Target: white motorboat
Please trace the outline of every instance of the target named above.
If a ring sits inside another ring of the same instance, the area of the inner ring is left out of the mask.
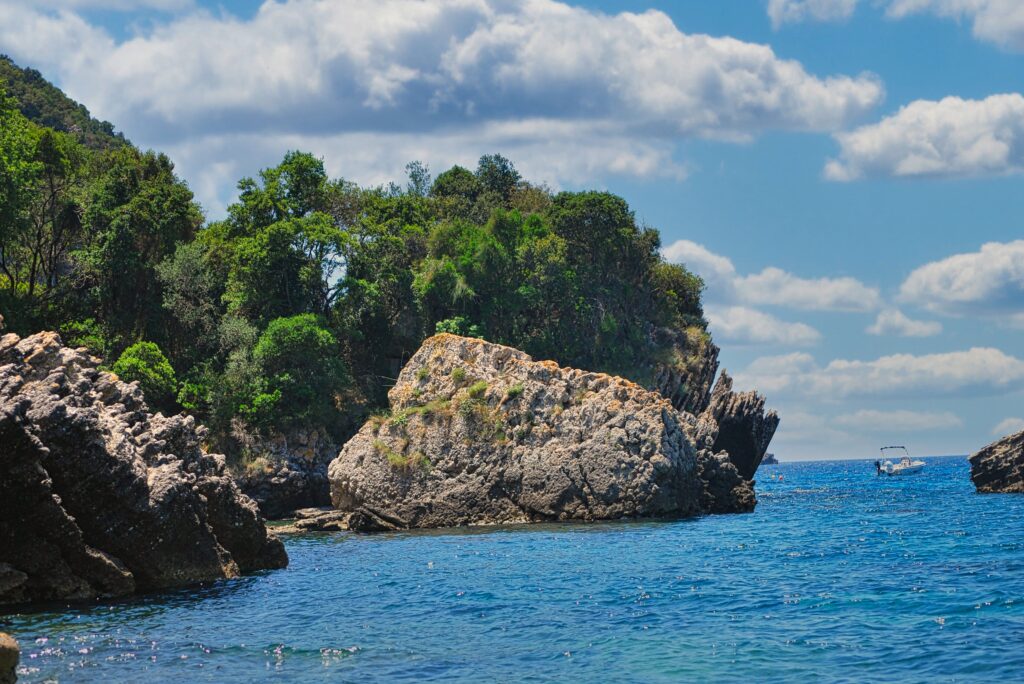
[[[905,446],[887,446],[880,449],[882,459],[875,462],[877,473],[879,475],[906,475],[919,473],[925,467],[925,461],[918,459],[912,459],[908,451]],[[902,450],[903,455],[897,463],[885,458],[887,450]]]

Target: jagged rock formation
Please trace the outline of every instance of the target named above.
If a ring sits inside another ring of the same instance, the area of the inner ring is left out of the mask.
[[[686,336],[684,332],[661,329],[655,336],[656,343],[660,346],[669,346],[677,350],[679,355],[685,358],[685,362],[664,364],[657,366],[654,371],[654,378],[649,388],[657,391],[670,400],[675,408],[681,411],[697,415],[705,411],[709,405],[716,376],[719,366],[718,356],[720,351],[718,347],[708,339],[703,340],[696,344]]]
[[[553,362],[535,362],[522,351],[474,339],[442,334],[428,339],[403,369],[390,394],[391,414],[370,420],[344,448],[328,470],[334,506],[401,527],[426,527],[553,520],[588,520],[752,510],[755,501],[750,482],[743,479],[725,454],[713,455],[706,447],[717,435],[717,426],[676,410],[666,398],[622,378],[560,367]]]
[[[0,339],[0,604],[50,600],[79,600],[128,594],[137,589],[162,588],[234,576],[246,571],[286,566],[287,557],[280,541],[268,533],[253,501],[241,494],[225,470],[223,457],[205,454],[199,445],[206,432],[189,417],[150,415],[139,388],[97,368],[98,360],[79,350],[64,347],[56,333],[41,333],[22,339],[10,333]]]
[[[20,656],[20,651],[17,641],[7,634],[0,632],[0,684],[14,684],[17,679],[16,671]]]
[[[669,346],[676,350],[676,360],[656,367],[650,387],[669,399],[675,408],[686,413],[706,416],[718,425],[718,439],[709,447],[715,452],[726,451],[743,477],[753,479],[780,421],[775,411],[765,412],[765,398],[754,391],[734,393],[732,378],[725,371],[715,380],[719,367],[719,348],[707,338],[696,339],[680,331],[658,330],[654,341],[661,346]]]
[[[256,439],[245,449],[251,459],[235,476],[236,481],[242,491],[256,501],[262,514],[269,519],[279,519],[297,510],[330,505],[330,495],[326,468],[338,453],[339,447],[323,429],[295,431],[265,440]]]
[[[718,424],[718,435],[712,447],[715,452],[725,451],[736,466],[741,476],[747,479],[753,479],[780,421],[776,411],[765,411],[765,397],[754,391],[736,393],[732,391],[733,380],[724,370],[713,390],[705,415]]]
[[[970,457],[971,471],[971,478],[979,493],[1024,493],[1024,430],[1003,438],[985,447]]]

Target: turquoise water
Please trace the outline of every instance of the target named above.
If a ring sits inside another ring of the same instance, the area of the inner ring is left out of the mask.
[[[975,495],[964,458],[931,459],[921,476],[877,479],[869,462],[821,462],[765,467],[759,474],[759,505],[755,514],[660,522],[541,526],[374,536],[316,535],[289,539],[290,568],[211,586],[83,608],[0,617],[0,629],[13,632],[23,645],[22,681],[318,681],[801,681],[1011,681],[1024,679],[1024,496]]]

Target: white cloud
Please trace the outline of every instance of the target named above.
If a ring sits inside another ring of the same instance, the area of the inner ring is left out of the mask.
[[[856,7],[858,0],[769,0],[767,11],[773,25],[777,30],[782,24],[806,21],[834,22],[847,20],[852,16]]]
[[[878,308],[881,300],[878,290],[849,277],[808,279],[801,278],[777,268],[769,267],[759,273],[736,279],[735,287],[741,300],[754,304],[784,306],[807,310],[838,311],[870,311]]]
[[[909,15],[928,12],[942,17],[971,20],[973,35],[980,40],[994,43],[1006,49],[1024,50],[1024,4],[1017,0],[891,0],[887,12],[890,17],[901,18]]]
[[[924,412],[905,410],[884,411],[876,410],[860,410],[853,413],[844,414],[836,417],[834,422],[843,427],[855,429],[859,431],[878,432],[922,431],[961,428],[964,422],[952,412]]]
[[[912,15],[927,14],[959,21],[964,20],[971,22],[973,35],[979,40],[993,43],[1005,49],[1019,51],[1024,50],[1024,4],[1018,0],[875,0],[872,4],[885,7],[885,15],[891,19],[903,19]],[[859,0],[769,0],[767,11],[774,27],[779,28],[782,24],[807,21],[836,22],[848,20],[854,13]]]
[[[834,135],[841,147],[839,158],[828,161],[824,176],[834,181],[849,181],[867,177],[955,177],[1010,174],[1024,171],[1024,96],[1014,93],[991,96],[983,100],[965,100],[958,97],[948,97],[938,101],[917,100],[903,107],[895,114],[879,122]]]
[[[992,430],[992,434],[1000,437],[1016,433],[1024,430],[1024,418],[1008,417],[996,425]]]
[[[901,285],[899,300],[941,313],[958,316],[988,316],[1016,325],[1024,324],[1024,239],[1007,243],[985,243],[977,252],[958,254],[925,265],[913,271]]]
[[[869,361],[836,359],[821,367],[810,354],[802,353],[763,357],[752,362],[744,372],[735,374],[737,385],[757,387],[764,392],[831,400],[857,396],[930,396],[1001,395],[1024,388],[1024,361],[992,348],[974,348],[964,351],[923,355],[902,354],[885,356]]]
[[[714,253],[703,246],[688,240],[679,240],[663,248],[662,253],[669,262],[686,264],[687,268],[701,276],[707,282],[707,300],[719,303],[785,307],[804,310],[829,311],[873,311],[881,305],[879,290],[850,277],[808,279],[800,277],[775,267],[764,268],[761,272],[744,276],[739,275],[731,261],[726,257]]]
[[[936,321],[923,321],[911,319],[898,309],[890,308],[880,311],[874,323],[865,330],[870,334],[879,336],[886,335],[895,335],[903,337],[926,337],[939,334],[942,330],[942,324]]]
[[[672,263],[683,264],[692,272],[700,276],[706,284],[708,298],[720,302],[735,302],[735,281],[738,273],[730,258],[712,252],[702,245],[689,240],[680,239],[662,248],[662,253],[665,259]]]
[[[796,61],[779,58],[770,47],[729,38],[683,33],[663,12],[605,14],[550,0],[438,0],[430,3],[411,0],[267,0],[250,20],[195,9],[139,28],[137,36],[121,41],[69,10],[76,0],[51,0],[60,10],[0,0],[0,50],[43,71],[100,117],[112,121],[137,143],[158,148],[222,148],[243,157],[251,154],[233,143],[259,137],[263,148],[284,150],[289,139],[360,142],[343,136],[379,136],[353,156],[362,157],[374,146],[381,157],[411,159],[421,137],[511,144],[500,150],[515,161],[520,150],[507,141],[513,127],[537,149],[559,140],[560,131],[579,130],[574,140],[598,147],[609,137],[613,150],[562,156],[559,180],[609,173],[648,175],[681,173],[671,160],[675,141],[689,136],[744,141],[764,130],[835,131],[861,116],[882,100],[883,88],[872,75],[815,77]],[[379,164],[334,163],[356,180],[379,173]],[[81,3],[117,5],[120,0],[77,0]],[[466,148],[454,148],[450,157],[465,156]],[[206,155],[194,167],[215,161]]]
[[[716,340],[731,342],[737,344],[769,344],[793,346],[806,346],[816,344],[821,338],[820,333],[809,325],[783,321],[769,314],[745,307],[732,306],[722,308],[708,307],[707,314],[712,332]]]

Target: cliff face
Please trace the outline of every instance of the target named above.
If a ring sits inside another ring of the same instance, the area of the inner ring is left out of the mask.
[[[970,457],[971,471],[971,478],[979,493],[1024,493],[1024,431],[1007,436],[985,447]]]
[[[473,339],[440,334],[427,340],[404,368],[389,395],[391,414],[370,420],[344,448],[328,470],[335,507],[406,528],[551,520],[589,520],[753,510],[754,496],[749,482],[741,478],[728,458],[703,449],[714,429],[675,409],[666,398],[621,378],[560,367],[552,362],[535,362],[522,351]]]
[[[200,444],[205,432],[190,417],[150,415],[139,389],[97,369],[97,361],[83,351],[65,348],[56,333],[41,333],[22,339],[13,334],[0,337],[0,458],[0,603],[51,600],[74,600],[127,594],[137,589],[168,587],[233,576],[251,570],[282,567],[288,563],[282,543],[267,532],[254,502],[241,494],[225,470],[223,457],[203,453]]]

